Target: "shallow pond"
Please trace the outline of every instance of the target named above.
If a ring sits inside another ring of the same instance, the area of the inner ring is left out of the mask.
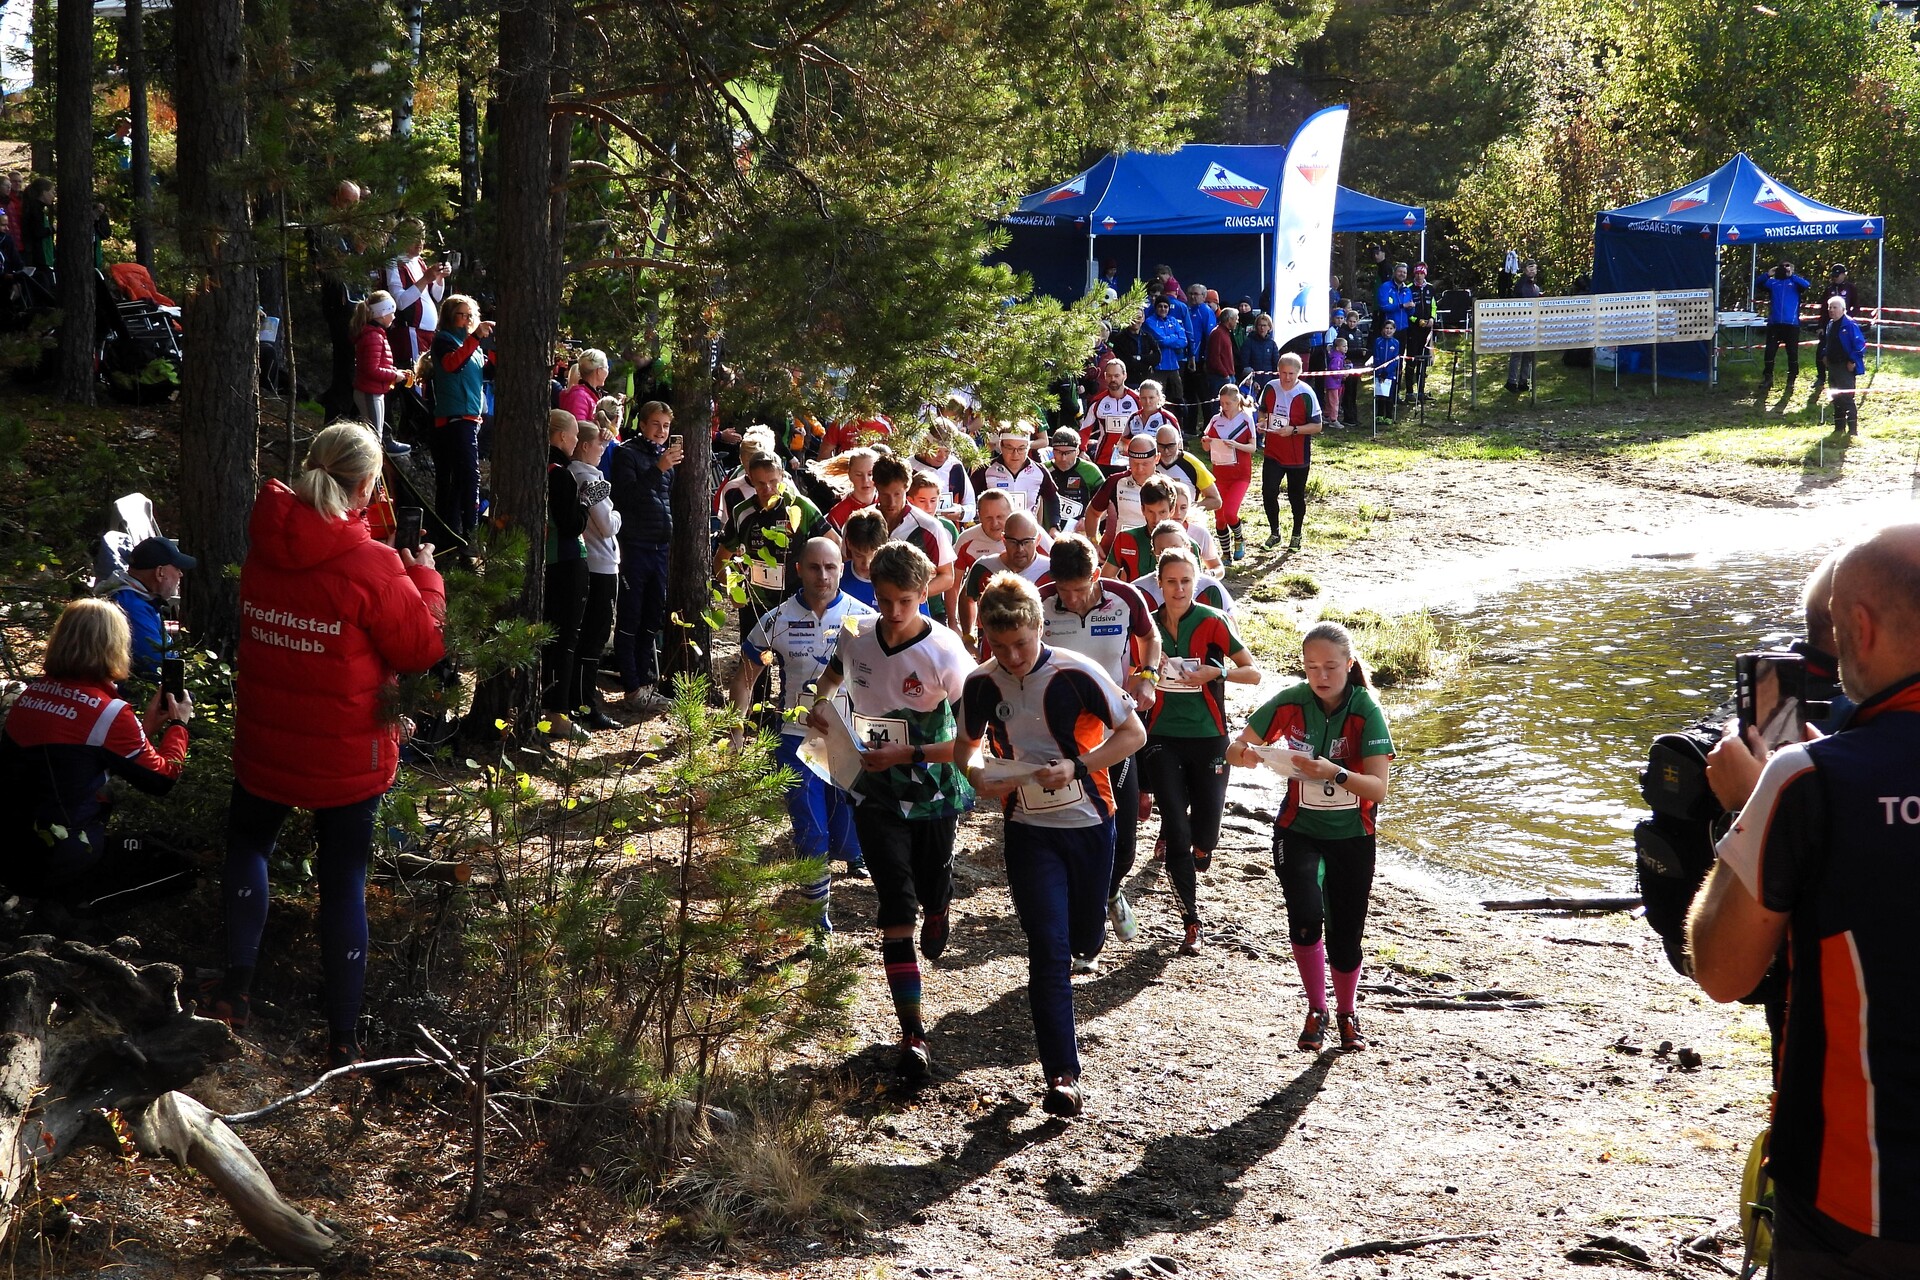
[[[1467,888],[1527,893],[1632,891],[1632,827],[1644,814],[1637,781],[1652,737],[1695,719],[1730,696],[1735,654],[1799,636],[1799,589],[1824,548],[1787,554],[1731,554],[1683,560],[1632,560],[1611,569],[1530,584],[1443,615],[1475,636],[1477,655],[1464,675],[1394,727],[1398,751],[1391,808],[1383,815],[1383,833],[1438,874]]]

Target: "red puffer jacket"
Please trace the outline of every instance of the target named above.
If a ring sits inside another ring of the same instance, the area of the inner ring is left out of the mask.
[[[268,481],[255,504],[249,527],[251,547],[241,575],[241,629],[236,681],[235,771],[242,786],[264,799],[309,809],[349,805],[385,792],[396,775],[399,733],[386,699],[397,673],[423,671],[443,657],[444,587],[436,570],[403,566],[396,550],[374,541],[359,514],[328,521],[278,481]]]

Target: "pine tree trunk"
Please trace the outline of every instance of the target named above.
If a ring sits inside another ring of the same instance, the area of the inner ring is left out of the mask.
[[[33,112],[30,139],[30,167],[35,176],[47,176],[53,174],[55,161],[52,130],[48,126],[49,108],[56,84],[55,57],[58,35],[54,0],[33,0],[32,31]]]
[[[148,75],[144,42],[144,14],[142,0],[127,0],[122,49],[129,89],[129,115],[131,126],[131,163],[128,176],[132,199],[131,229],[136,261],[150,271],[154,262],[151,223],[151,165]]]
[[[226,572],[245,558],[247,522],[258,481],[258,296],[247,191],[231,174],[248,146],[241,0],[176,0],[174,8],[177,65],[179,225],[189,275],[182,321],[188,334],[181,388],[183,542],[201,562],[189,587],[190,624],[200,643],[226,650],[234,637],[237,618],[237,579]]]
[[[710,357],[710,335],[702,318],[706,301],[703,284],[685,278],[675,286],[673,300],[675,344],[672,355],[675,432],[685,438],[685,459],[675,472],[671,495],[674,540],[670,553],[668,604],[669,623],[662,638],[661,666],[666,675],[710,673],[711,632],[703,618],[712,601],[712,570],[708,531],[713,493],[712,450],[712,394],[715,376]]]
[[[60,0],[58,12],[58,59],[61,70],[57,84],[56,141],[58,200],[57,210],[56,261],[63,315],[60,338],[62,396],[70,402],[93,404],[95,396],[95,365],[96,282],[93,255],[93,12],[91,0]]]
[[[549,111],[555,52],[555,0],[504,0],[500,11],[495,153],[500,172],[517,176],[499,185],[496,202],[498,230],[493,273],[497,298],[496,361],[490,522],[495,529],[523,532],[528,546],[527,574],[519,604],[523,617],[542,617],[547,506],[545,478],[550,356],[557,327],[559,260],[553,245],[551,188],[552,128]],[[506,673],[479,688],[467,726],[476,738],[497,737],[492,725],[498,718],[524,729],[536,707],[537,667]]]

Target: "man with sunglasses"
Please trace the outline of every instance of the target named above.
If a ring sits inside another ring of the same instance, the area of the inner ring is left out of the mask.
[[[961,592],[958,607],[961,636],[975,652],[985,654],[984,637],[976,635],[978,603],[987,584],[997,573],[1010,572],[1020,575],[1038,587],[1051,581],[1049,558],[1042,545],[1043,533],[1034,519],[1028,512],[1016,512],[1006,519],[1002,551],[977,559],[969,570]]]
[[[1184,438],[1176,427],[1164,424],[1156,432],[1156,463],[1159,473],[1185,484],[1195,496],[1199,508],[1206,511],[1217,510],[1222,504],[1222,498],[1215,484],[1212,471],[1194,455],[1184,449]]]

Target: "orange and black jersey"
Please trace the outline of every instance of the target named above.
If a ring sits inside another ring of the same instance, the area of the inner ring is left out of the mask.
[[[1750,800],[1718,847],[1719,859],[1765,909],[1788,915],[1789,999],[1769,1149],[1769,1170],[1780,1185],[1848,1229],[1884,1239],[1920,1244],[1920,987],[1915,984],[1913,921],[1920,886],[1920,677],[1912,677],[1861,704],[1836,734],[1813,742],[1788,745],[1772,755]]]
[[[1132,711],[1132,700],[1091,661],[1076,653],[1043,645],[1035,665],[1023,678],[1009,675],[995,658],[970,674],[963,689],[961,717],[965,737],[984,740],[997,758],[1032,764],[1079,759],[1099,747]],[[1016,790],[1005,802],[1007,820],[1045,827],[1095,827],[1115,816],[1112,791],[1106,770],[1092,770],[1055,792],[1030,783]]]

